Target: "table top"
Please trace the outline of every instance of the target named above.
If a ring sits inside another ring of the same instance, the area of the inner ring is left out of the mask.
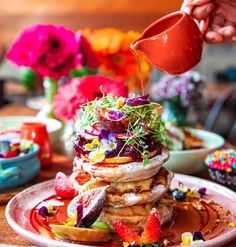
[[[52,163],[51,165],[41,170],[38,176],[30,183],[26,185],[18,187],[19,188],[7,190],[6,192],[0,193],[0,245],[5,244],[3,245],[9,244],[17,246],[30,246],[31,244],[27,241],[22,238],[13,231],[8,224],[5,218],[5,208],[7,203],[10,199],[12,197],[19,192],[23,190],[23,189],[32,185],[55,177],[55,175],[59,170],[67,174],[70,174],[72,169],[73,155],[69,156],[64,154],[65,153],[62,148],[60,153],[54,153]],[[38,112],[25,106],[15,105],[8,105],[0,109],[0,116],[21,115],[34,115]],[[236,240],[223,247],[236,247]],[[199,177],[203,177],[208,179],[207,174],[203,173],[198,175]]]

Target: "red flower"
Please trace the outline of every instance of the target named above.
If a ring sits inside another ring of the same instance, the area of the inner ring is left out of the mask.
[[[96,68],[99,67],[100,63],[98,57],[98,53],[93,50],[91,45],[87,38],[83,35],[82,31],[80,31],[76,33],[76,38],[79,45],[79,56],[81,53],[81,58],[82,62],[81,62],[83,66],[87,66],[92,68]]]
[[[63,84],[58,90],[57,94],[54,99],[53,107],[55,116],[62,120],[73,120],[75,115],[81,104],[83,104],[87,102],[103,96],[104,95],[110,94],[114,96],[119,96],[128,97],[128,91],[127,86],[124,81],[120,80],[115,80],[111,78],[99,75],[92,75],[79,78],[75,78]],[[102,86],[102,91],[100,90]]]
[[[68,76],[71,69],[78,63],[77,59],[78,51],[78,44],[75,37],[74,33],[68,30],[61,26],[47,25],[35,25],[28,28],[21,32],[13,44],[10,50],[7,55],[7,58],[17,64],[17,65],[30,67],[38,73],[43,76],[48,76],[55,79],[59,79],[62,76]]]

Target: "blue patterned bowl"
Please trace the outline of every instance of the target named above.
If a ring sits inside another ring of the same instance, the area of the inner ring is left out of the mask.
[[[33,145],[29,153],[22,156],[6,159],[1,159],[0,162],[0,192],[6,189],[18,186],[28,182],[35,177],[38,173],[40,169],[40,162],[37,156],[37,154],[39,150],[39,148],[37,144],[33,144]]]

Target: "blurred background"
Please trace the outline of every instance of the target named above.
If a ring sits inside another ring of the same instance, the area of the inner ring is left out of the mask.
[[[148,25],[160,17],[168,13],[178,10],[183,2],[179,0],[118,0],[80,0],[0,0],[0,8],[1,12],[0,17],[0,107],[8,103],[25,104],[28,98],[40,94],[38,91],[29,91],[22,87],[19,81],[19,68],[6,61],[5,54],[19,31],[32,24],[41,23],[60,24],[74,31],[86,28],[97,29],[109,27],[117,28],[123,31],[127,31],[131,30],[141,32]],[[195,110],[194,114],[190,115],[191,120],[198,123],[206,128],[217,132],[234,142],[236,124],[235,120],[236,110],[236,104],[234,92],[236,77],[236,48],[235,44],[225,44],[223,45],[205,45],[203,57],[201,62],[196,69],[203,75],[207,83],[204,92],[204,100]],[[151,79],[152,83],[158,80],[162,74],[159,71],[153,70]]]

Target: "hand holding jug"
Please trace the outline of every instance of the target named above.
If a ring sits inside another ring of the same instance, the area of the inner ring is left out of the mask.
[[[191,69],[198,64],[201,59],[201,57],[203,46],[203,36],[197,25],[192,17],[186,13],[181,11],[177,11],[159,19],[145,29],[138,40],[134,41],[131,45],[131,49],[136,53],[136,51],[142,51],[149,62],[155,67],[164,72],[175,75],[184,73]],[[208,20],[204,21],[204,30],[207,30]]]

